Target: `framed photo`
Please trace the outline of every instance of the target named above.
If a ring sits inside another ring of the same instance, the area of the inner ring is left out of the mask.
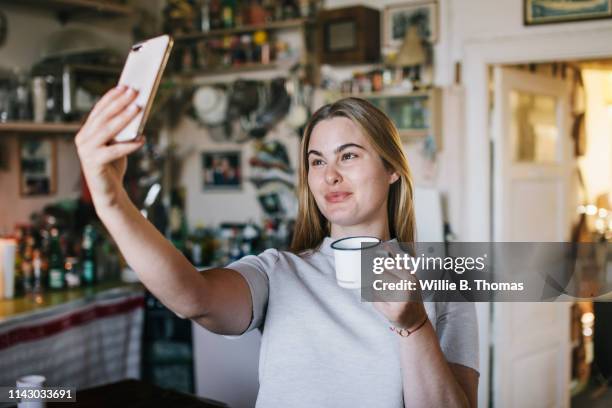
[[[57,155],[56,139],[51,139],[36,138],[34,139],[26,139],[19,142],[19,174],[20,196],[32,196],[51,195],[56,193],[57,183],[56,179]]]
[[[572,22],[596,19],[608,18],[612,17],[612,0],[524,0],[524,25],[535,25],[553,23]]]
[[[242,186],[241,161],[241,151],[226,151],[224,152],[206,152],[202,153],[203,188],[206,190],[239,190]]]
[[[414,1],[406,3],[392,5],[385,7],[383,19],[383,30],[384,46],[388,48],[399,48],[403,42],[405,34],[409,26],[416,25],[420,37],[425,39],[431,43],[436,42],[438,37],[437,12],[437,4],[432,1]]]

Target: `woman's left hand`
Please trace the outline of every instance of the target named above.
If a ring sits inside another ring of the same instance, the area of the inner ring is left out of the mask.
[[[391,269],[393,270],[386,269],[381,277],[383,281],[388,282],[406,280],[413,282],[416,289],[411,291],[405,291],[406,296],[399,299],[383,293],[381,295],[381,301],[372,302],[375,308],[386,317],[392,325],[398,328],[404,328],[410,331],[415,329],[422,324],[427,315],[422,301],[420,288],[417,276],[406,270]],[[394,258],[398,253],[405,254],[396,249],[397,244],[387,242],[383,244],[384,251]]]

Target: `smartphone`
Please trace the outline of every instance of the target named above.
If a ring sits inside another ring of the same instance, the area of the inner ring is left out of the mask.
[[[119,142],[130,141],[142,135],[147,118],[150,110],[173,44],[172,38],[166,34],[133,45],[126,61],[119,80],[119,84],[136,89],[139,93],[134,102],[141,107],[141,111],[114,139]]]

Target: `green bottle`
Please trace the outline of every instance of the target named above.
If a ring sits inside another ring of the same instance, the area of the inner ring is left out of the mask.
[[[235,18],[236,2],[235,0],[223,0],[222,5],[222,19],[224,28],[230,28],[234,27]]]
[[[82,284],[85,286],[93,286],[97,281],[96,264],[95,260],[94,243],[95,240],[93,227],[90,225],[86,225],[83,233],[82,250]]]
[[[49,270],[48,274],[49,282],[49,289],[54,290],[60,290],[64,288],[64,273],[63,256],[59,240],[59,234],[57,229],[53,228],[51,231],[51,238],[49,252]]]

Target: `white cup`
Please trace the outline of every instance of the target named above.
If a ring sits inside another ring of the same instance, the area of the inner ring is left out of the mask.
[[[30,375],[19,378],[17,381],[16,385],[18,389],[42,388],[46,379],[44,376],[38,375]],[[37,401],[30,401],[22,402],[18,403],[18,408],[44,408],[46,404],[41,400]]]
[[[2,289],[0,292],[0,298],[11,299],[14,297],[15,259],[17,244],[15,240],[11,239],[0,239],[0,288]]]
[[[40,123],[44,122],[46,116],[47,108],[47,85],[44,77],[35,77],[32,81],[32,93],[33,119],[35,123]]]
[[[380,244],[381,240],[377,238],[368,236],[357,236],[344,238],[335,241],[330,245],[334,252],[335,269],[336,273],[336,279],[339,286],[350,289],[361,288],[361,261],[362,243],[366,243],[362,249],[372,248]]]

